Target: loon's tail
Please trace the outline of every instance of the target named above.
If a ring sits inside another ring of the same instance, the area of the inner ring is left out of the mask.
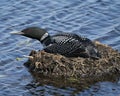
[[[92,46],[88,46],[87,49],[88,53],[90,58],[97,59],[101,58],[101,56],[99,52],[96,48]]]

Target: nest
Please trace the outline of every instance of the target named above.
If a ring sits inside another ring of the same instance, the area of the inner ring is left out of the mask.
[[[53,76],[58,77],[56,76],[69,77],[81,78],[85,77],[86,78],[93,77],[91,78],[96,77],[104,76],[106,75],[119,74],[120,70],[120,53],[116,50],[114,50],[110,47],[106,45],[100,43],[96,41],[95,44],[101,55],[101,58],[97,60],[94,60],[90,58],[81,58],[83,57],[70,58],[63,56],[59,54],[53,54],[42,51],[31,51],[28,61],[25,64],[26,67],[28,67],[29,71],[36,73],[39,73],[45,76]]]

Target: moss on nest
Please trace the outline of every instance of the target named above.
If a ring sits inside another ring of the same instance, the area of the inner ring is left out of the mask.
[[[101,58],[97,60],[95,60],[88,58],[83,58],[79,57],[75,58],[68,58],[64,56],[57,54],[45,53],[47,52],[41,51],[31,51],[30,56],[30,57],[26,63],[25,62],[25,66],[27,66],[30,71],[35,73],[39,73],[46,76],[53,76],[58,77],[56,76],[68,77],[83,78],[96,77],[94,78],[107,75],[111,75],[115,73],[115,74],[120,72],[120,53],[116,50],[114,50],[110,47],[106,45],[100,43],[96,41],[95,44],[99,51],[101,55]]]

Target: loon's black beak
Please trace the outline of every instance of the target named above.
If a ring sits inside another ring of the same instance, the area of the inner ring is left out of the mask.
[[[24,33],[23,32],[13,31],[11,32],[10,33],[10,34],[17,35],[24,35]]]

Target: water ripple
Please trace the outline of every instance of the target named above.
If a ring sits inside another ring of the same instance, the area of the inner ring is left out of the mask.
[[[42,49],[40,42],[22,37],[10,35],[10,31],[16,30],[20,30],[27,27],[34,26],[38,26],[47,29],[51,35],[61,31],[68,32],[76,33],[87,37],[93,40],[95,39],[100,41],[101,42],[109,45],[116,49],[120,50],[120,10],[119,12],[120,6],[120,1],[118,0],[63,0],[52,0],[54,1],[46,0],[42,0],[44,1],[38,0],[19,0],[21,1],[15,0],[2,0],[0,4],[0,35],[0,47],[1,45],[0,52],[0,84],[1,86],[0,91],[0,95],[3,96],[22,96],[20,95],[28,96],[41,94],[46,95],[71,95],[76,94],[80,95],[85,94],[90,95],[93,89],[94,88],[90,88],[90,89],[83,92],[74,93],[74,89],[66,88],[68,89],[62,89],[51,86],[46,85],[33,88],[32,86],[30,90],[29,90],[25,87],[33,81],[35,81],[33,79],[27,70],[23,65],[27,58],[23,58],[23,55],[28,55],[30,51],[34,49],[37,50]],[[112,95],[116,92],[117,95],[119,92],[120,86],[118,85],[105,83],[105,84],[97,84],[102,87],[98,93],[99,94],[105,95],[111,91],[110,95]],[[106,91],[109,88],[115,88],[116,91],[114,92],[110,90]],[[111,86],[109,86],[105,88],[103,86],[106,86],[106,84],[110,85]],[[17,61],[17,58],[21,58],[21,60]],[[96,95],[97,93],[93,93]]]

